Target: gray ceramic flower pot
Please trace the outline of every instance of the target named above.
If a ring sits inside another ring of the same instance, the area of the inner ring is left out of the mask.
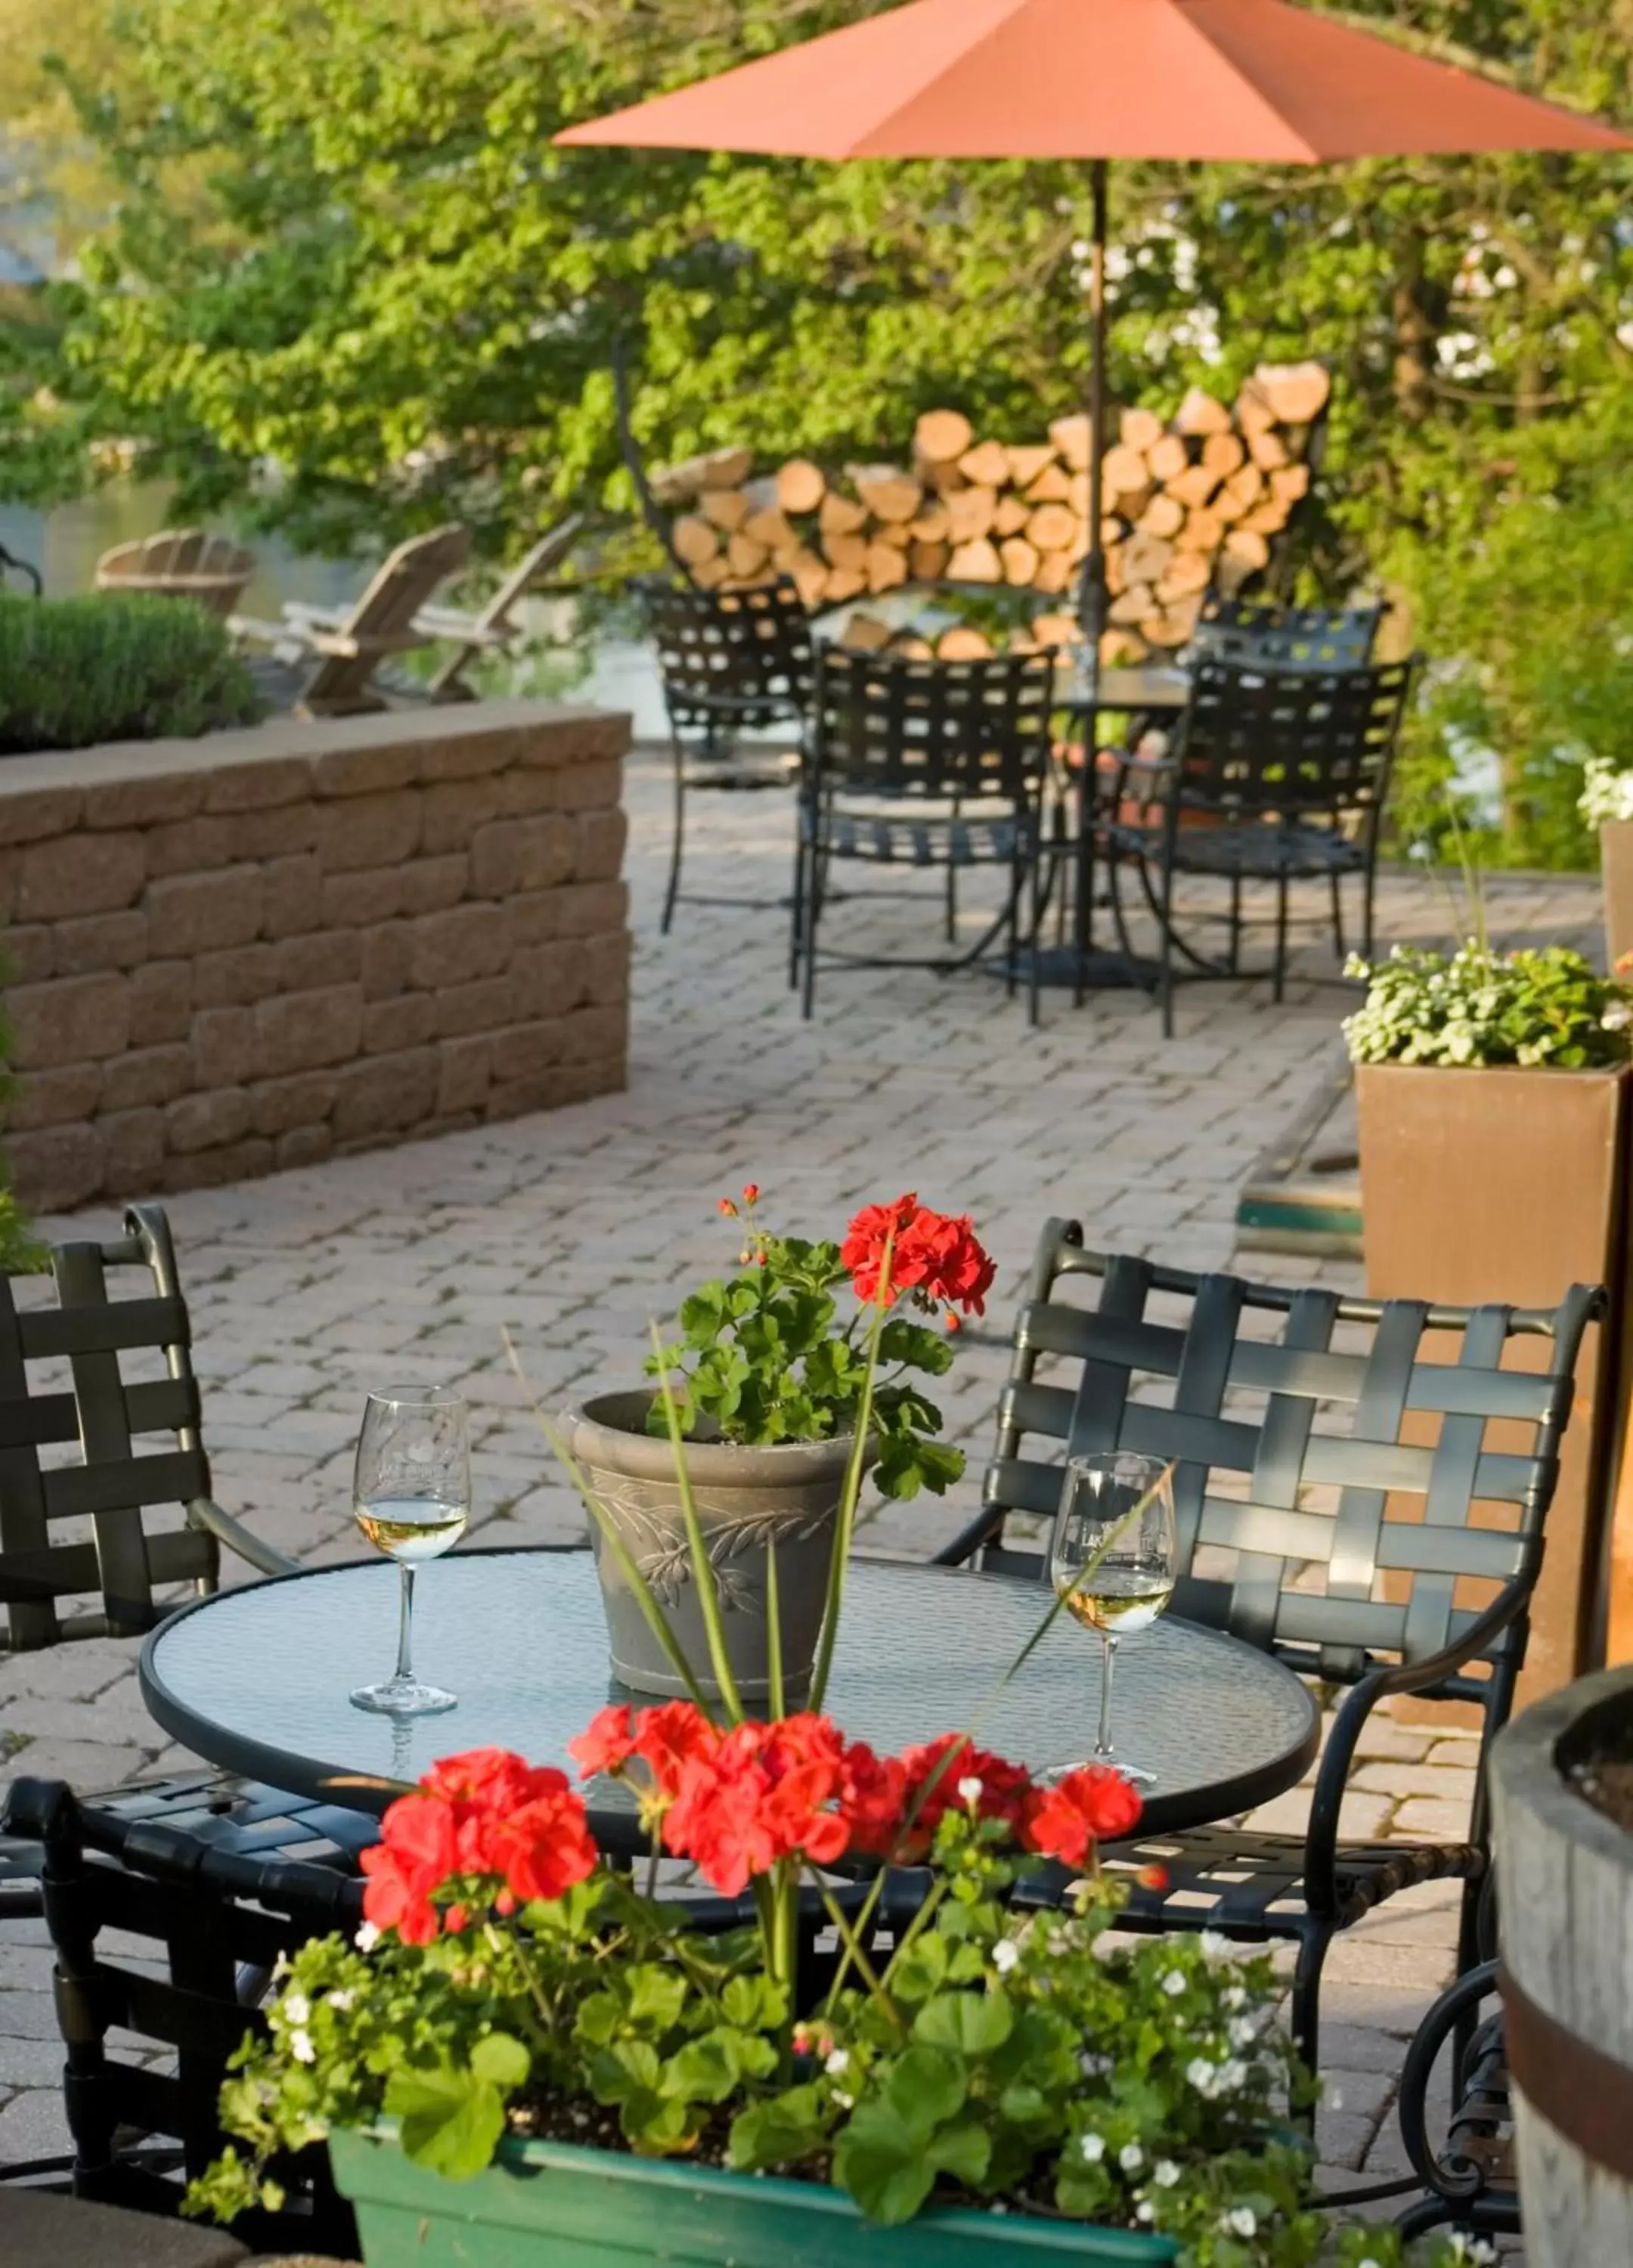
[[[821,1626],[851,1440],[750,1447],[698,1438],[686,1444],[687,1473],[714,1574],[732,1669],[743,1698],[764,1699],[769,1691],[767,1604],[768,1543],[775,1536],[784,1687],[796,1698],[808,1683]],[[661,1605],[704,1691],[714,1696],[708,1639],[694,1578],[670,1441],[644,1430],[651,1393],[644,1389],[595,1396],[565,1418],[567,1444],[599,1506],[616,1529]],[[620,1565],[592,1523],[615,1679],[638,1692],[673,1697],[687,1690],[650,1626]]]

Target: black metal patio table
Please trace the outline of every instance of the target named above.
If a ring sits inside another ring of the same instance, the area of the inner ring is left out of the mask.
[[[570,1769],[565,1745],[619,1690],[609,1683],[606,1631],[592,1554],[582,1548],[460,1551],[420,1571],[415,1630],[416,1666],[461,1697],[453,1712],[399,1721],[352,1708],[348,1693],[391,1663],[396,1642],[397,1570],[380,1559],[244,1585],[180,1609],[146,1639],[139,1665],[143,1700],[164,1731],[211,1763],[291,1793],[379,1812],[390,1793],[333,1785],[354,1774],[413,1780],[441,1755],[496,1744]],[[975,1742],[1035,1769],[1082,1759],[1092,1743],[1099,1672],[1098,1643],[1062,1616],[996,1703],[990,1697],[1050,1603],[1041,1584],[920,1564],[857,1560],[850,1572],[828,1706],[847,1734],[886,1752],[971,1726]],[[1317,1750],[1319,1714],[1306,1687],[1273,1658],[1228,1637],[1167,1617],[1119,1646],[1114,1740],[1156,1779],[1144,1789],[1145,1830],[1163,1833],[1232,1816],[1293,1786]],[[587,1791],[593,1830],[606,1849],[641,1847],[633,1804],[622,1787],[600,1780]]]

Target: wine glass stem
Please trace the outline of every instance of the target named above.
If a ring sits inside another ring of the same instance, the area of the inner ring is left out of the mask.
[[[1115,1653],[1118,1642],[1116,1636],[1102,1632],[1102,1674],[1098,1736],[1094,1754],[1098,1760],[1109,1761],[1114,1754],[1109,1735],[1109,1728]]]
[[[411,1652],[411,1631],[415,1569],[406,1563],[400,1563],[401,1587],[400,1635],[395,1679],[406,1683],[412,1681]]]

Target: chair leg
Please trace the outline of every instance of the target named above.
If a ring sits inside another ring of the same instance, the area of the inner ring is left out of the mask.
[[[1323,1967],[1331,1941],[1331,1927],[1301,1939],[1295,1969],[1291,2012],[1291,2028],[1294,2049],[1312,2075],[1319,2074],[1320,1990]],[[1313,2128],[1314,2109],[1313,2104],[1307,2115]]]
[[[1016,994],[1020,943],[1019,916],[1023,873],[1019,856],[1011,858],[1009,873],[1009,901],[1004,931],[1005,941],[1005,998],[1012,1000]]]
[[[1360,952],[1362,959],[1371,961],[1374,950],[1374,909],[1376,872],[1376,843],[1369,846],[1363,882],[1363,915]]]
[[[1165,849],[1161,888],[1159,1000],[1161,1012],[1163,1038],[1167,1039],[1173,1037],[1173,939],[1172,923],[1172,891],[1173,870],[1171,852]]]
[[[1289,887],[1287,877],[1284,874],[1278,877],[1276,928],[1275,959],[1273,975],[1273,1000],[1278,1005],[1284,1000],[1287,944],[1288,903]]]
[[[1332,923],[1335,951],[1342,966],[1346,956],[1342,895],[1342,878],[1335,869],[1330,878]]]
[[[679,739],[673,740],[673,799],[674,812],[671,863],[660,923],[660,934],[667,934],[671,927],[678,891],[683,852],[685,804],[684,762]]]
[[[944,922],[945,941],[950,945],[955,943],[957,932],[957,902],[956,868],[950,856],[945,878],[945,892]]]
[[[795,990],[798,984],[805,884],[805,851],[802,814],[797,809],[795,853],[791,895],[789,969],[789,989]]]
[[[802,930],[803,977],[801,990],[801,1013],[803,1020],[810,1020],[813,1011],[816,940],[817,925],[820,909],[820,874],[821,848],[814,835],[807,849],[808,865],[802,897]]]
[[[1238,873],[1232,876],[1229,925],[1228,967],[1231,975],[1234,976],[1239,973],[1242,926],[1241,909],[1242,893],[1242,877]]]
[[[1042,890],[1042,858],[1041,843],[1033,843],[1030,875],[1031,914],[1028,938],[1028,1024],[1035,1028],[1040,1020],[1041,932],[1044,910]]]

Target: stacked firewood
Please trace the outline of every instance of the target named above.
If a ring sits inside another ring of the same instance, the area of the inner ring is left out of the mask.
[[[655,497],[671,512],[673,549],[700,586],[731,590],[790,575],[808,607],[826,608],[919,582],[1009,587],[1056,602],[1033,619],[1033,636],[1056,644],[1073,633],[1073,596],[1088,546],[1089,423],[1083,414],[1056,420],[1046,442],[1015,444],[978,438],[960,411],[940,409],[918,418],[910,467],[851,465],[839,476],[803,458],[757,477],[750,450],[723,448],[654,475]],[[1102,534],[1110,595],[1109,659],[1181,646],[1189,636],[1206,588],[1232,592],[1269,564],[1271,543],[1309,486],[1308,441],[1331,387],[1320,364],[1261,365],[1231,405],[1194,387],[1167,423],[1146,409],[1124,409],[1102,464]],[[967,645],[977,632],[949,633]]]

